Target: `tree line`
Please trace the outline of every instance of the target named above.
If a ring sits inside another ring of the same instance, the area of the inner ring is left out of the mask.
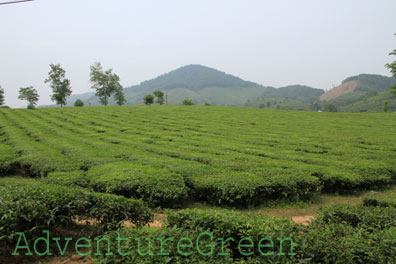
[[[105,106],[109,104],[109,99],[114,95],[115,102],[120,106],[126,104],[126,99],[124,94],[122,85],[120,83],[120,78],[117,74],[113,73],[112,69],[104,70],[100,62],[95,62],[90,68],[90,81],[92,85],[91,88],[96,90],[95,94],[99,99],[100,103]],[[72,93],[70,80],[66,78],[66,71],[62,68],[60,64],[50,64],[50,70],[48,74],[48,78],[43,83],[49,83],[52,90],[51,100],[62,107],[66,105],[67,97],[71,95]],[[35,109],[40,97],[36,89],[32,86],[19,88],[19,94],[18,99],[27,101],[28,105],[27,106],[28,109]],[[0,105],[4,105],[4,90],[0,85]],[[78,99],[74,104],[74,106],[83,106],[84,104],[82,100]]]

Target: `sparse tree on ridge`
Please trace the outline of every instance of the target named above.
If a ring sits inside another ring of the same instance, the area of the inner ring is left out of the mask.
[[[50,72],[48,73],[48,77],[45,81],[45,83],[50,83],[50,87],[52,88],[53,93],[50,100],[54,101],[62,107],[62,106],[66,105],[66,98],[72,94],[72,92],[69,79],[65,78],[65,71],[59,64],[53,65],[55,64],[50,64],[50,68],[51,68]]]
[[[112,73],[112,69],[104,71],[100,62],[95,62],[90,68],[91,72],[90,73],[90,82],[93,84],[91,88],[96,89],[96,93],[95,95],[99,97],[101,104],[107,106],[109,99],[113,93],[118,93],[118,97],[116,94],[116,100],[123,92],[122,87],[120,83],[120,79],[118,75]],[[124,101],[122,100],[117,102],[125,103],[125,97],[123,97]]]
[[[4,90],[0,85],[0,106],[3,105],[5,100],[4,95]]]
[[[154,101],[160,105],[164,104],[164,94],[162,91],[158,90],[155,90],[157,91],[153,91],[155,92],[153,93],[156,98],[156,101]]]
[[[28,108],[31,109],[35,108],[35,106],[37,103],[39,99],[39,96],[36,90],[31,86],[24,88],[20,88],[19,93],[19,95],[18,99],[23,100],[27,100],[29,104],[28,103]]]
[[[154,103],[154,96],[150,94],[146,94],[148,95],[145,95],[144,99],[144,103],[147,105],[150,105]]]
[[[387,68],[388,68],[393,76],[394,77],[396,78],[396,61],[391,62],[393,63],[388,63],[384,66]],[[396,98],[396,84],[390,87],[391,91],[391,92]],[[388,54],[391,55],[395,55],[396,57],[396,49],[394,50],[390,53]]]

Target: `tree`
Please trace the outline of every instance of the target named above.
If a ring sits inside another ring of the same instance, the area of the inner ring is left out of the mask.
[[[329,112],[338,112],[338,108],[336,104],[332,103],[327,103],[324,105],[324,109],[322,110]]]
[[[386,112],[388,112],[388,101],[384,101],[383,111]]]
[[[65,78],[65,70],[59,65],[61,64],[53,65],[55,64],[50,64],[50,68],[51,68],[50,72],[48,73],[49,77],[45,80],[45,83],[50,83],[50,87],[52,88],[53,93],[50,100],[54,101],[61,106],[66,105],[66,98],[72,94],[72,92],[70,84],[70,80]]]
[[[80,99],[77,99],[74,104],[75,107],[83,107],[84,106],[84,102]]]
[[[95,62],[90,68],[91,72],[90,73],[90,82],[93,84],[91,88],[96,89],[95,95],[99,97],[101,104],[107,106],[109,99],[113,93],[118,93],[119,96],[124,98],[120,102],[125,103],[125,98],[123,95],[122,87],[120,83],[120,79],[118,75],[112,73],[112,69],[104,71],[100,62]],[[117,101],[117,94],[116,98]],[[121,95],[122,92],[122,97]]]
[[[155,90],[157,91],[153,91],[155,92],[153,93],[156,98],[156,101],[155,102],[161,105],[164,104],[164,93],[162,91],[158,90]]]
[[[4,104],[4,90],[0,85],[0,106]]]
[[[123,88],[121,87],[122,88],[118,88],[115,92],[115,99],[116,103],[120,106],[124,105],[126,101],[125,96],[123,92]]]
[[[150,94],[146,94],[148,95],[145,95],[144,99],[144,103],[147,105],[150,105],[154,103],[154,96]]]
[[[31,86],[24,88],[20,88],[19,92],[19,96],[18,99],[22,100],[26,100],[29,102],[28,107],[30,109],[35,108],[35,106],[37,103],[39,99],[39,96],[36,90]]]
[[[396,78],[396,61],[393,61],[393,62],[389,64],[388,62],[385,66],[385,67],[389,69],[393,76],[394,77]],[[394,84],[394,85],[390,87],[391,92],[396,98],[396,84]],[[396,57],[396,49],[394,50],[390,53],[388,54],[391,55],[395,55]]]
[[[185,105],[194,105],[194,102],[193,101],[189,99],[184,99],[186,100],[183,100],[182,104]]]

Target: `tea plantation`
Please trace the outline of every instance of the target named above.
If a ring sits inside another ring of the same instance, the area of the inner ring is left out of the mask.
[[[354,194],[366,190],[380,189],[396,184],[396,114],[321,113],[204,106],[136,106],[132,107],[102,107],[23,109],[0,109],[0,175],[5,176],[15,175],[37,179],[6,178],[0,179],[0,242],[8,246],[15,240],[14,232],[24,230],[34,237],[41,228],[54,228],[71,226],[73,217],[94,220],[99,223],[99,228],[112,237],[112,231],[118,230],[123,221],[129,221],[138,227],[152,221],[152,208],[182,208],[197,202],[232,208],[247,208],[280,200],[287,202],[309,201],[316,195],[322,193]],[[386,200],[370,198],[363,205],[351,208],[337,207],[326,209],[321,217],[308,228],[282,220],[267,218],[258,220],[226,209],[210,211],[182,210],[168,216],[168,225],[162,229],[132,228],[121,230],[125,236],[152,235],[182,237],[186,235],[197,237],[200,231],[210,231],[223,235],[239,237],[249,234],[256,243],[260,234],[294,236],[296,243],[296,257],[264,257],[256,255],[230,254],[227,258],[169,257],[164,263],[291,263],[334,263],[339,256],[342,263],[384,263],[395,260],[396,253],[389,254],[384,247],[385,243],[396,246],[394,239],[396,225],[393,220],[396,216],[394,198]],[[129,257],[105,256],[99,258],[100,263],[160,263],[163,259],[156,257],[144,258],[134,255]],[[340,242],[328,247],[323,243],[329,239]],[[237,245],[231,244],[228,249],[234,252]],[[390,237],[385,242],[380,237]],[[338,255],[344,249],[345,255]]]

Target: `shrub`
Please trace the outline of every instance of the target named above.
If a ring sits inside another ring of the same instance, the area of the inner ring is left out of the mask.
[[[259,176],[256,174],[240,172],[231,172],[227,174],[208,175],[199,177],[191,177],[192,191],[195,198],[212,204],[221,205],[241,207],[258,205],[270,200],[281,199],[292,201],[308,200],[313,196],[319,192],[321,188],[319,179],[315,177],[306,175],[287,175]]]
[[[1,142],[0,143],[0,176],[8,175],[7,174],[12,172],[13,170],[17,168],[17,160],[18,156],[12,146]],[[1,141],[2,137],[3,136],[0,136],[0,140]]]
[[[74,102],[74,106],[77,107],[83,107],[84,106],[84,102],[82,100],[78,99]]]
[[[186,99],[182,101],[182,104],[185,105],[194,105],[194,102],[193,101],[189,99]]]
[[[48,184],[43,184],[38,181],[13,178],[4,178],[0,180],[0,210],[3,214],[0,220],[0,239],[7,243],[11,241],[15,236],[15,232],[25,232],[27,236],[33,238],[41,233],[43,229],[52,230],[59,226],[68,226],[72,224],[72,217],[77,217],[80,219],[89,219],[98,222],[98,227],[108,230],[119,228],[122,221],[130,221],[137,225],[143,225],[151,221],[152,215],[148,207],[141,201],[108,194],[95,193],[79,188],[70,188]]]
[[[53,172],[49,173],[45,179],[45,183],[55,184],[70,187],[80,187],[87,188],[90,186],[90,182],[88,178],[86,177],[85,172],[80,170],[81,171],[63,172]]]
[[[345,224],[350,225],[354,227],[360,227],[368,229],[386,229],[392,227],[396,227],[396,208],[388,207],[390,208],[369,207],[361,205],[357,206],[353,205],[336,205],[328,207],[322,209],[322,214],[318,221],[322,221],[325,223]]]
[[[28,104],[27,109],[35,109],[36,108],[34,104]]]
[[[144,200],[153,206],[176,207],[181,205],[185,200],[187,196],[187,190],[182,176],[172,173],[166,169],[156,168],[145,165],[124,162],[108,163],[102,166],[91,168],[87,174],[91,186],[95,191],[102,192],[112,193],[128,197],[132,197]]]
[[[97,258],[98,263],[110,263],[108,264],[131,263],[147,264],[158,263],[200,263],[223,264],[229,264],[234,263],[232,256],[220,256],[215,253],[208,256],[204,256],[200,254],[195,250],[193,254],[189,256],[183,256],[178,251],[178,242],[184,238],[188,238],[192,240],[194,244],[193,249],[195,249],[195,243],[199,235],[206,231],[199,228],[184,230],[179,228],[141,229],[130,228],[119,231],[119,237],[125,239],[129,239],[129,242],[121,242],[119,250],[116,243],[112,243],[110,250],[114,255],[105,255],[108,249],[103,242],[99,250],[103,254]],[[200,245],[203,251],[208,251],[208,247],[213,245],[216,249],[220,247],[220,242],[207,239],[202,239]],[[146,255],[138,254],[138,248],[136,239],[140,240],[141,245],[139,249],[142,253],[148,250],[146,239],[150,239],[150,250],[151,254]],[[114,232],[109,232],[104,236],[111,241],[115,241],[118,237],[118,233]],[[162,248],[161,241],[155,238],[164,240],[168,238],[173,238],[165,243]],[[130,252],[130,254],[125,256],[121,256],[116,252]],[[162,252],[169,255],[157,255]],[[189,251],[189,249],[182,249],[182,251]],[[223,252],[228,253],[227,248]]]

